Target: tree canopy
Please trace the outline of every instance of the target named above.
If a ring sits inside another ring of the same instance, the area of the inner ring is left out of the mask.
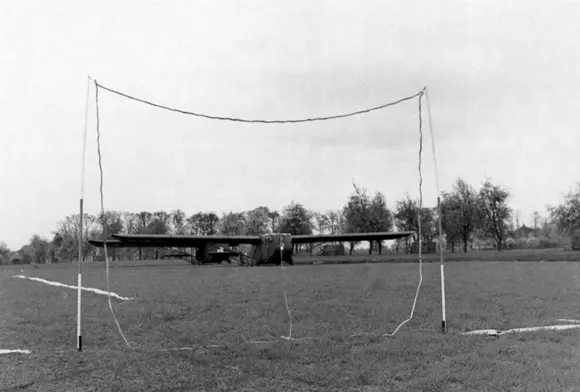
[[[451,192],[443,192],[441,201],[442,221],[442,226],[449,238],[447,239],[453,242],[457,239],[463,240],[464,252],[467,252],[468,246],[468,242],[472,237],[481,222],[481,213],[478,195],[477,191],[465,181],[458,177]]]
[[[416,201],[411,199],[408,194],[405,199],[396,202],[396,211],[394,215],[395,226],[401,231],[415,231],[413,238],[416,242],[419,231],[419,203]],[[423,207],[421,210],[421,235],[424,239],[428,239],[433,235],[434,229],[434,214],[432,208]]]
[[[292,201],[289,205],[285,207],[281,215],[278,230],[279,232],[288,233],[294,235],[301,235],[312,234],[312,213],[301,204],[294,201]]]
[[[144,211],[134,212],[106,211],[101,215],[83,214],[83,258],[93,255],[97,251],[86,243],[87,239],[122,233],[133,234],[256,235],[285,232],[293,235],[318,233],[333,234],[390,231],[395,227],[400,231],[412,231],[418,234],[418,202],[409,196],[395,202],[393,212],[388,208],[386,199],[380,191],[370,196],[365,188],[353,183],[353,190],[342,207],[321,212],[310,210],[300,203],[292,201],[279,212],[262,205],[246,211],[224,213],[219,216],[215,213],[202,211],[189,215],[179,209],[171,211]],[[487,179],[478,190],[461,178],[457,178],[451,190],[442,192],[441,203],[442,228],[447,242],[453,248],[455,242],[461,243],[464,251],[468,250],[468,243],[493,241],[498,251],[507,246],[535,246],[563,244],[564,238],[573,237],[580,229],[580,181],[566,195],[563,203],[548,208],[549,217],[543,218],[536,210],[531,216],[531,228],[519,225],[521,214],[516,210],[515,215],[508,204],[509,192],[503,187]],[[51,241],[36,235],[30,238],[29,243],[16,252],[11,251],[6,245],[0,242],[0,264],[14,261],[39,263],[77,260],[79,245],[79,214],[71,214],[58,222]],[[422,240],[430,240],[437,231],[438,209],[423,206],[420,212]],[[158,250],[147,248],[137,250],[128,248],[111,250],[113,257],[132,258],[137,257],[156,258],[164,253]]]
[[[481,225],[480,229],[482,233],[489,236],[495,240],[497,245],[498,250],[502,250],[503,244],[507,231],[508,221],[511,216],[511,209],[507,204],[507,200],[509,196],[509,192],[499,185],[493,184],[489,178],[485,182],[479,193],[479,203],[481,214]]]
[[[359,187],[353,183],[354,190],[343,209],[343,213],[345,226],[345,232],[350,233],[379,232],[391,230],[393,225],[393,216],[391,212],[387,207],[386,201],[384,195],[378,192],[371,198],[368,194],[366,189]]]
[[[570,232],[573,230],[580,228],[580,182],[578,182],[575,189],[571,189],[565,197],[564,203],[554,206],[549,207],[549,211],[552,219],[556,223],[562,231]]]

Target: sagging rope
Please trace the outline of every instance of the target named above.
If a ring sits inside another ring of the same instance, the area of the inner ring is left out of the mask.
[[[111,302],[110,280],[109,261],[106,242],[107,236],[107,225],[105,221],[104,199],[103,188],[103,176],[102,159],[100,137],[100,126],[99,103],[99,90],[95,79],[96,119],[97,143],[98,160],[100,175],[100,198],[101,218],[103,229],[103,244],[105,256],[106,270],[106,285],[108,304],[115,323],[120,334],[125,343],[130,349],[134,349],[125,336],[116,315]]]
[[[284,252],[284,244],[281,238],[280,251],[280,263],[282,269],[283,281],[283,293],[285,304],[286,310],[288,314],[289,320],[289,331],[287,336],[282,335],[281,338],[288,341],[304,340],[309,338],[296,339],[292,337],[292,332],[293,324],[292,313],[288,302],[286,284],[287,286],[287,279],[284,264],[283,254]]]
[[[422,157],[423,143],[422,120],[422,99],[423,95],[423,91],[419,97],[418,103],[419,125],[419,132],[420,136],[418,160],[419,186],[419,203],[417,216],[418,230],[418,247],[419,269],[419,281],[416,290],[410,314],[408,318],[398,325],[396,329],[391,333],[386,333],[382,336],[394,337],[401,327],[412,320],[415,310],[419,294],[423,279],[422,268],[422,246],[421,227],[422,205],[423,200],[422,185],[423,181],[422,174]]]
[[[391,102],[370,108],[365,109],[352,112],[328,116],[299,119],[268,120],[260,119],[246,119],[231,117],[210,115],[174,108],[149,101],[126,94],[104,86],[95,81],[97,88],[101,88],[112,93],[123,97],[132,100],[165,110],[198,117],[214,120],[235,122],[250,123],[275,124],[302,123],[309,122],[324,121],[357,116],[361,114],[365,114],[399,104],[412,99],[421,95],[423,90],[413,95]]]
[[[419,189],[420,197],[418,219],[419,251],[419,270],[420,278],[409,318],[401,323],[391,334],[383,334],[383,336],[394,336],[400,328],[412,319],[415,309],[422,281],[421,228],[422,190],[422,175],[421,171],[422,141],[423,137],[422,132],[421,100],[426,90],[426,87],[417,94],[387,104],[356,112],[332,116],[324,117],[311,118],[300,120],[247,120],[235,118],[209,116],[170,108],[130,96],[100,85],[94,78],[94,85],[95,83],[96,107],[97,148],[100,176],[100,205],[102,218],[104,249],[106,268],[106,282],[109,308],[120,335],[127,346],[133,350],[137,349],[127,339],[119,323],[112,305],[110,287],[110,267],[106,243],[107,231],[105,221],[104,197],[103,192],[103,179],[102,156],[100,146],[99,90],[100,87],[111,92],[149,105],[176,112],[208,118],[208,119],[255,123],[294,123],[329,120],[353,116],[381,109],[398,104],[419,96],[419,126],[420,138],[419,161],[419,174],[420,178]],[[283,248],[281,248],[281,264],[284,280],[284,285],[283,292],[286,309],[289,316],[289,331],[288,336],[281,336],[282,339],[290,341],[302,340],[311,338],[292,338],[292,332],[293,324],[292,317],[292,313],[287,299],[286,280],[283,257]],[[158,350],[156,351],[181,350],[193,350],[194,348],[185,347],[172,349]],[[211,345],[207,347],[220,347],[216,345]],[[251,343],[261,343],[259,341]]]
[[[421,226],[422,204],[423,199],[422,188],[423,179],[422,176],[422,161],[423,143],[422,120],[422,98],[426,90],[426,86],[419,95],[418,106],[419,128],[419,144],[418,163],[419,185],[419,204],[417,214],[418,238],[419,277],[419,281],[416,290],[409,317],[398,325],[393,332],[380,334],[381,336],[390,337],[394,337],[399,330],[413,318],[421,286],[423,281],[422,264],[422,249]],[[352,334],[351,336],[374,335],[374,333],[364,332]]]
[[[106,289],[109,308],[118,331],[124,342],[128,348],[135,351],[159,352],[188,350],[196,350],[200,348],[188,347],[175,348],[154,350],[139,348],[131,344],[125,335],[118,320],[111,301],[110,280],[110,266],[106,243],[107,235],[107,225],[105,221],[104,196],[103,187],[103,175],[102,158],[100,138],[100,127],[99,104],[99,89],[95,80],[96,92],[96,119],[97,141],[97,148],[100,177],[100,198],[101,220],[103,228],[103,247],[105,256],[106,272]],[[202,348],[207,348],[222,347],[218,345],[209,345]]]
[[[300,341],[313,339],[310,337],[296,338],[292,337],[293,324],[293,320],[292,313],[287,296],[287,288],[286,290],[287,282],[286,271],[285,271],[283,255],[284,253],[284,244],[281,240],[280,247],[280,263],[282,271],[283,281],[283,295],[286,311],[288,315],[289,321],[289,331],[287,336],[282,335],[280,338],[286,341]],[[254,344],[269,343],[276,342],[272,340],[267,341],[248,341],[248,343]]]

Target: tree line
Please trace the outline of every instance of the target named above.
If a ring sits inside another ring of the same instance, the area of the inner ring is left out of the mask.
[[[563,247],[579,240],[577,231],[580,227],[580,182],[566,195],[564,203],[546,208],[547,216],[543,218],[537,210],[532,214],[533,222],[533,229],[520,224],[521,213],[512,209],[507,202],[511,195],[507,189],[488,180],[478,189],[459,178],[453,186],[451,191],[442,192],[441,202],[442,228],[448,242],[453,250],[455,243],[461,243],[464,252],[468,251],[469,243],[473,246],[474,240],[491,243],[499,252],[505,248],[530,248]]]
[[[393,251],[409,250],[409,240],[416,243],[419,230],[419,211],[421,216],[421,241],[436,241],[439,234],[438,219],[441,212],[441,224],[446,246],[453,251],[459,243],[465,253],[476,241],[491,244],[500,251],[507,247],[518,247],[522,230],[519,223],[519,214],[508,205],[509,191],[488,178],[479,189],[458,177],[451,190],[442,192],[439,206],[419,208],[418,201],[407,196],[389,208],[383,193],[377,192],[371,196],[366,189],[353,183],[354,189],[341,209],[318,212],[310,210],[294,200],[279,212],[262,205],[248,211],[219,214],[201,211],[190,215],[181,210],[150,212],[146,211],[134,212],[107,211],[99,216],[84,213],[82,229],[78,214],[71,214],[59,222],[50,240],[37,235],[32,236],[29,243],[17,251],[10,251],[6,245],[0,242],[0,259],[2,263],[22,263],[73,262],[78,258],[79,240],[78,235],[80,229],[83,233],[83,259],[95,255],[96,249],[86,243],[87,239],[101,239],[116,234],[249,235],[261,235],[269,233],[311,234],[315,233],[330,234],[376,232],[397,230],[416,232],[412,237],[395,242]],[[551,245],[561,245],[567,236],[580,226],[580,181],[575,189],[570,191],[564,203],[547,209],[548,217],[543,218],[535,211],[532,237],[542,239]],[[116,252],[117,257],[128,259],[145,259],[158,258],[161,254],[159,249],[121,249]],[[377,242],[379,254],[382,250],[382,242]],[[349,243],[351,252],[357,243]]]

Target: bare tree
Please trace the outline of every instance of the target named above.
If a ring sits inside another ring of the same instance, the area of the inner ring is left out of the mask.
[[[343,234],[345,231],[345,227],[346,225],[343,213],[339,210],[329,210],[326,214],[328,221],[328,228],[331,234]]]

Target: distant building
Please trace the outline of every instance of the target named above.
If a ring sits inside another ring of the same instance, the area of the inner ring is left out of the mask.
[[[515,237],[529,237],[531,233],[531,235],[534,235],[536,236],[542,233],[540,229],[535,229],[528,227],[524,224],[520,228],[516,229],[514,233]]]

